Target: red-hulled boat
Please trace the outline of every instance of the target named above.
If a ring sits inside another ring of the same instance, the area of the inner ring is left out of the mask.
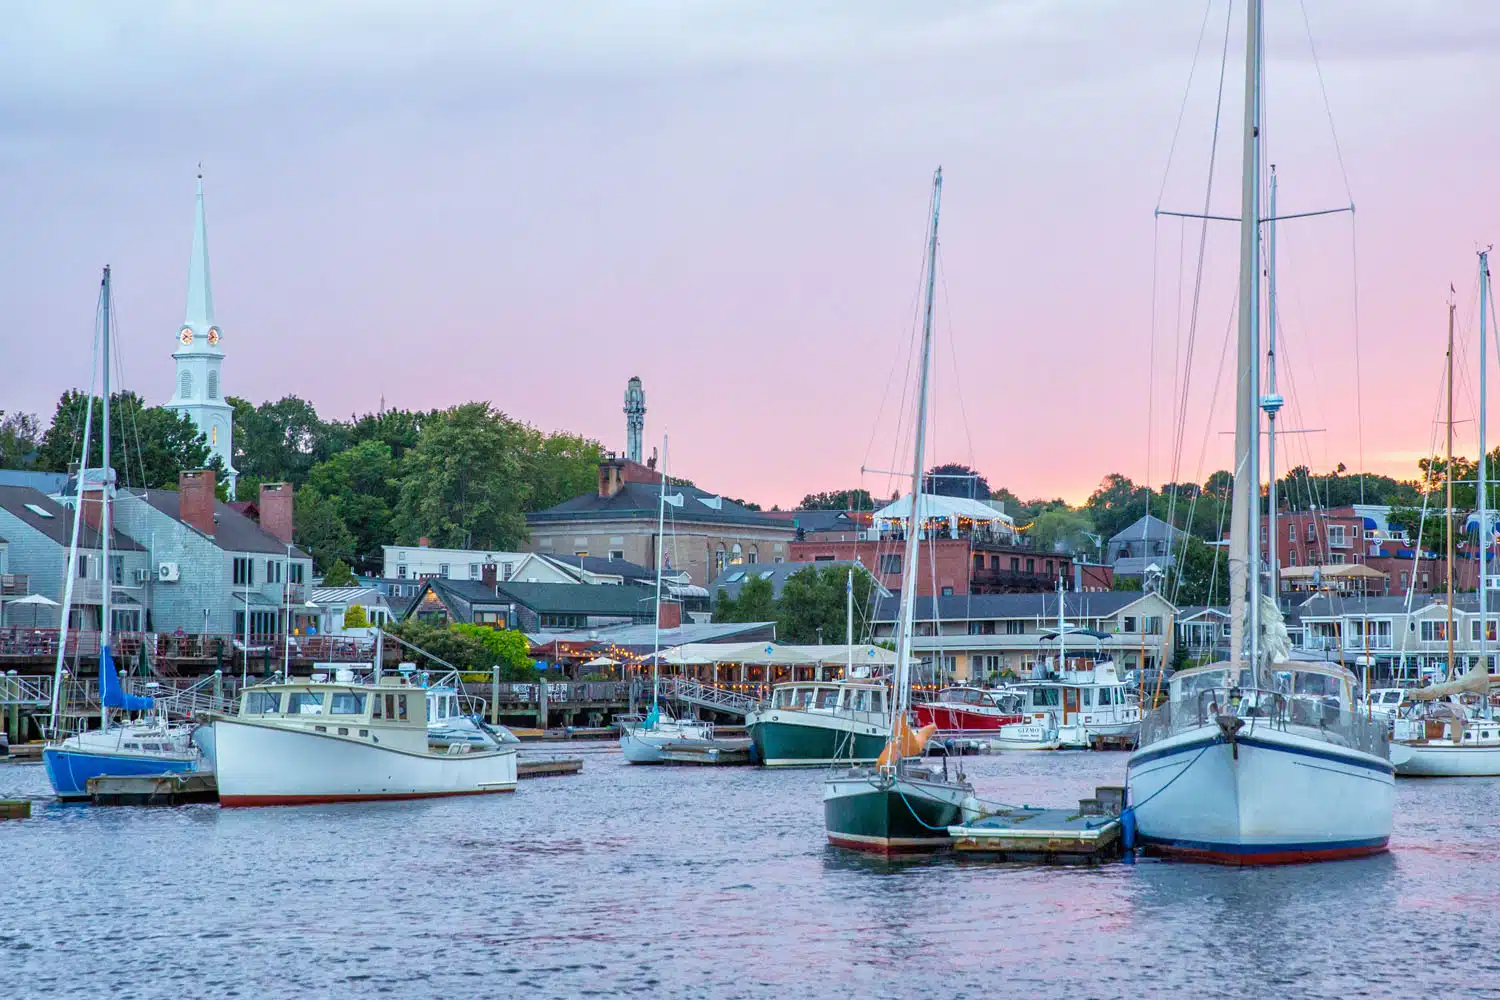
[[[1003,689],[988,689],[969,686],[951,686],[940,691],[932,701],[915,704],[913,710],[919,726],[934,725],[944,734],[969,735],[985,735],[992,734],[1004,726],[1029,720],[1022,707],[1024,697],[1018,693]]]

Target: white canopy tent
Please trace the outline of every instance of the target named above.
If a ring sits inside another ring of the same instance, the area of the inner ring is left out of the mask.
[[[959,497],[923,494],[918,518],[924,524],[934,520],[947,521],[949,537],[958,537],[960,523],[965,520],[983,526],[996,535],[1013,540],[1015,536],[1014,518],[985,502]],[[912,501],[909,494],[874,512],[873,517],[876,526],[883,529],[904,525],[911,513]]]

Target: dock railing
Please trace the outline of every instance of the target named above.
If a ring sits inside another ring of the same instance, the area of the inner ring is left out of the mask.
[[[705,684],[689,678],[673,677],[661,679],[661,695],[667,699],[728,714],[744,716],[758,707],[761,701],[758,697]]]

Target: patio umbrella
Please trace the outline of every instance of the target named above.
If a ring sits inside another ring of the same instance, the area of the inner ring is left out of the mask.
[[[26,605],[33,607],[33,628],[37,623],[38,608],[43,607],[60,607],[59,603],[39,594],[31,594],[26,597],[8,602],[9,606]]]

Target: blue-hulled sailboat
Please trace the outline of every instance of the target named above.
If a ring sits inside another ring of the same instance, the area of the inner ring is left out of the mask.
[[[171,724],[153,698],[129,694],[124,690],[114,663],[112,647],[112,578],[110,558],[112,523],[113,470],[110,459],[110,269],[105,267],[101,284],[100,303],[103,374],[102,413],[102,468],[98,473],[102,577],[99,668],[100,728],[64,737],[59,723],[73,591],[77,573],[93,409],[90,401],[85,420],[80,471],[77,478],[71,540],[61,616],[51,717],[52,740],[42,753],[45,768],[55,793],[63,800],[88,798],[87,779],[98,776],[152,775],[196,770],[202,757],[193,743],[191,727]],[[125,715],[111,722],[111,710],[127,713],[153,713],[133,720]]]

